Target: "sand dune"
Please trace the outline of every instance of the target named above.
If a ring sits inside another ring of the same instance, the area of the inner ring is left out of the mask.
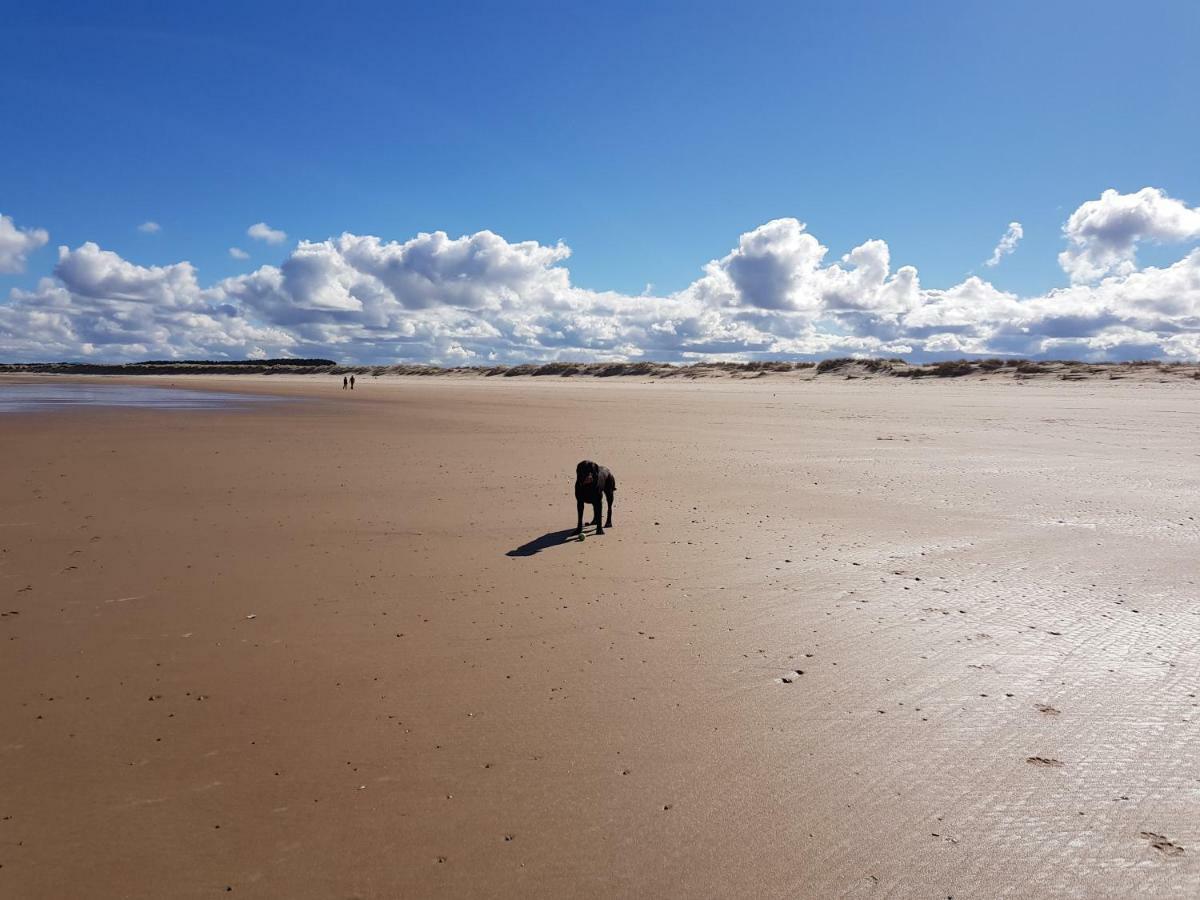
[[[5,416],[0,509],[0,895],[18,897],[760,896],[765,897],[1192,897],[1200,893],[1200,772],[1196,757],[1200,452],[1196,448],[1200,386],[1193,380],[795,380],[363,379],[352,396],[331,379],[195,377],[186,386],[282,394],[305,401],[240,410],[103,410]],[[619,484],[611,532],[573,541],[572,466],[586,456],[612,467]]]

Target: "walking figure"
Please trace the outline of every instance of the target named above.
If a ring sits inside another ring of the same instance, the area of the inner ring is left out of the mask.
[[[345,375],[343,378],[343,390],[346,390],[348,386],[348,379]]]
[[[355,382],[355,376],[351,373],[349,380],[349,384],[350,390],[354,390]]]

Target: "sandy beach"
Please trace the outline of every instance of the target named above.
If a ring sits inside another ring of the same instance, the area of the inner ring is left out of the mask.
[[[84,409],[4,415],[0,430],[0,895],[13,898],[390,897],[1194,897],[1200,894],[1199,656],[1200,382],[811,381],[362,378],[352,394],[331,377],[140,378],[139,383],[279,396],[282,401],[214,410]],[[612,530],[574,541],[573,467],[585,456],[611,466],[618,483]]]

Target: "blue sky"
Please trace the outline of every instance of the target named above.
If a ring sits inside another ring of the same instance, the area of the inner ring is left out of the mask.
[[[456,237],[488,229],[512,242],[567,243],[571,285],[596,291],[674,295],[697,280],[705,263],[729,254],[741,235],[778,218],[795,217],[837,258],[870,238],[888,242],[892,267],[917,265],[922,287],[948,289],[982,266],[1010,221],[1023,223],[1024,238],[986,277],[996,289],[1027,297],[1071,284],[1057,260],[1067,216],[1109,187],[1124,195],[1151,185],[1188,204],[1200,203],[1200,117],[1195,113],[1200,5],[1193,3],[912,3],[610,4],[175,4],[8,4],[0,37],[8,85],[1,98],[0,211],[20,226],[48,230],[50,241],[29,253],[25,271],[0,275],[0,291],[29,290],[55,267],[57,246],[92,242],[141,267],[192,262],[202,286],[282,260],[296,240],[320,240],[346,232],[400,242],[435,229]],[[1182,251],[1148,241],[1138,249],[1138,264],[1170,264]],[[289,234],[283,247],[250,240],[245,229],[260,220]],[[155,235],[136,230],[147,219],[162,225]],[[251,254],[247,262],[229,257],[233,245]]]

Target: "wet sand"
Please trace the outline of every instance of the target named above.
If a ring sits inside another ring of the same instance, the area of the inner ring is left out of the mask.
[[[308,398],[235,410],[108,409],[5,415],[0,433],[0,896],[26,898],[560,896],[781,897],[1192,897],[1200,893],[1199,657],[1200,386],[1185,383],[789,382],[611,383],[553,379],[362,379],[352,396],[330,380],[194,377],[185,386]],[[572,465],[585,456],[611,466],[619,483],[612,531],[573,542]]]

